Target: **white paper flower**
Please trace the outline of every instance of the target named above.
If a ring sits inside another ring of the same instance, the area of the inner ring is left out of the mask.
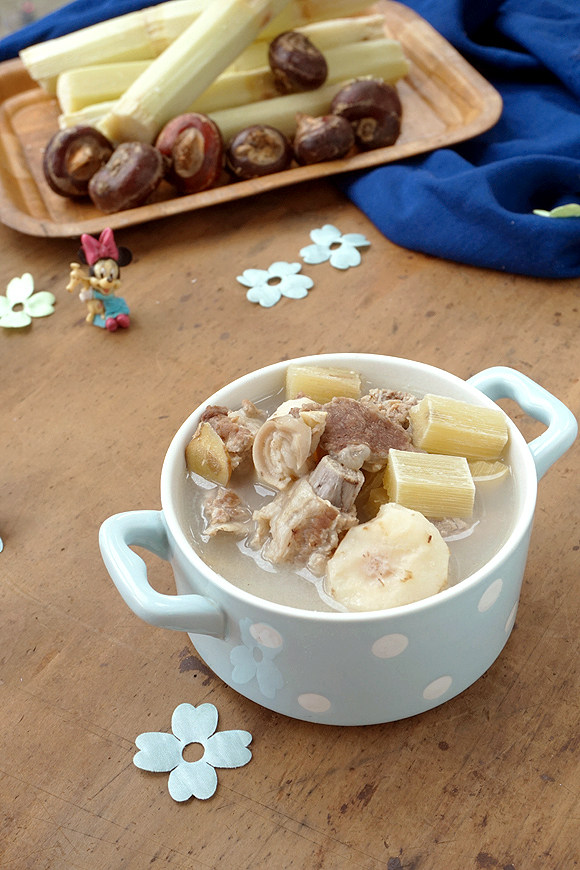
[[[34,282],[31,273],[25,273],[20,277],[13,277],[7,285],[6,296],[0,296],[0,326],[7,328],[18,328],[28,326],[31,322],[31,317],[43,317],[53,313],[55,298],[53,294],[47,291],[34,293]]]
[[[249,288],[246,297],[250,302],[259,303],[262,307],[270,307],[276,304],[282,296],[294,299],[304,298],[313,284],[312,279],[307,276],[297,274],[303,266],[299,263],[289,263],[281,261],[272,264],[267,270],[255,269],[246,269],[241,276],[237,276],[236,281]]]
[[[300,250],[300,254],[307,264],[318,264],[330,260],[330,265],[338,269],[343,270],[359,265],[361,261],[361,255],[358,248],[371,245],[363,235],[356,233],[341,234],[340,230],[333,225],[327,224],[310,232],[310,237],[314,244],[305,247]]]
[[[208,702],[197,707],[184,702],[175,709],[172,718],[172,734],[161,732],[147,732],[138,736],[135,742],[139,750],[133,758],[134,764],[141,769],[153,772],[169,772],[168,786],[171,797],[177,801],[185,801],[192,797],[204,800],[210,798],[217,788],[217,776],[215,768],[234,768],[243,766],[251,760],[251,752],[247,747],[253,738],[248,731],[235,730],[216,733],[218,714],[216,707]],[[188,762],[183,757],[183,751],[191,744],[200,744],[203,749],[203,757],[196,761]]]

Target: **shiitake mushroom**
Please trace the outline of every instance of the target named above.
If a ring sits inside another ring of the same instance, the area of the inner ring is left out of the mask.
[[[288,139],[281,131],[274,127],[267,125],[258,124],[249,126],[238,132],[229,144],[226,154],[226,165],[236,179],[245,180],[263,176],[288,169],[292,160],[292,148]]]
[[[43,154],[43,173],[50,188],[56,193],[65,197],[78,197],[87,195],[90,179],[110,158],[114,149],[112,143],[99,131],[87,125],[78,125],[56,132],[49,140]]]
[[[327,62],[323,54],[306,35],[298,31],[285,31],[277,36],[269,45],[268,56],[269,63],[277,89],[284,94],[298,91],[311,90],[319,87],[325,82],[328,72]]]
[[[395,87],[379,79],[357,79],[344,86],[333,98],[330,109],[331,113],[347,119],[352,125],[357,146],[362,150],[366,150],[393,145],[400,133],[402,109],[401,102]]]

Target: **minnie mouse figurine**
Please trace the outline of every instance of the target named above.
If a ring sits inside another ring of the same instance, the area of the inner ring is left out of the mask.
[[[112,332],[120,328],[128,328],[130,324],[129,309],[124,299],[115,295],[121,284],[120,277],[120,267],[128,265],[132,260],[132,252],[126,247],[117,247],[111,228],[105,228],[98,239],[85,233],[81,237],[81,247],[78,252],[78,257],[82,264],[90,266],[88,274],[83,271],[81,263],[70,263],[70,277],[66,289],[72,293],[78,285],[82,286],[78,298],[87,303],[88,313],[85,321]]]

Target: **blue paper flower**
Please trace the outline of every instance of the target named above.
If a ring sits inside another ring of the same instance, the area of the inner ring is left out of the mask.
[[[34,293],[34,285],[33,276],[29,273],[25,273],[20,277],[12,278],[7,286],[6,296],[0,296],[0,326],[7,328],[20,328],[30,325],[32,317],[41,317],[46,316],[54,312],[55,297],[52,293],[45,291]]]
[[[300,254],[307,264],[318,264],[330,260],[330,265],[338,269],[343,270],[359,265],[361,261],[361,255],[357,248],[371,245],[363,235],[356,233],[341,234],[340,230],[333,225],[327,224],[310,232],[310,237],[314,244],[305,247],[300,250]]]
[[[139,750],[133,758],[134,764],[141,769],[153,772],[169,772],[168,786],[171,797],[177,801],[186,801],[192,796],[202,800],[210,798],[217,788],[217,776],[215,768],[234,768],[243,766],[251,760],[251,752],[247,747],[253,738],[248,731],[235,730],[216,733],[218,713],[214,705],[206,703],[198,707],[185,703],[175,709],[172,718],[172,734],[161,732],[147,732],[138,736],[135,742]],[[201,744],[204,751],[203,757],[196,761],[188,762],[183,757],[183,751],[189,744]]]
[[[299,263],[289,263],[281,261],[272,264],[267,270],[255,269],[246,269],[241,276],[236,276],[238,282],[249,288],[246,296],[249,301],[259,304],[263,307],[270,307],[276,304],[282,296],[294,299],[304,298],[313,284],[312,279],[307,276],[297,274],[303,266]]]
[[[256,678],[260,690],[266,698],[274,698],[278,690],[283,686],[284,680],[280,671],[274,664],[273,660],[281,651],[283,644],[282,638],[276,630],[262,624],[254,624],[248,617],[240,621],[240,633],[243,644],[233,648],[230,653],[230,661],[233,666],[232,679],[236,683],[245,684]]]

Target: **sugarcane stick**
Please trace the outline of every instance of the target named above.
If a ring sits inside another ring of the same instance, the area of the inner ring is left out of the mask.
[[[99,124],[99,128],[112,142],[135,141],[152,142],[163,125],[173,117],[183,112],[211,83],[256,37],[272,17],[283,9],[289,0],[215,0],[133,83]]]
[[[198,18],[208,7],[218,5],[218,0],[168,0],[156,6],[118,16],[59,37],[27,47],[20,52],[20,57],[30,76],[50,94],[55,94],[58,74],[80,66],[127,60],[150,60],[156,58]],[[263,39],[270,39],[282,31],[317,21],[356,14],[369,5],[365,0],[318,0],[314,3],[304,4],[303,0],[289,0],[287,7],[280,15],[275,15],[262,33]]]
[[[110,64],[73,70],[60,76],[57,91],[57,95],[63,115],[69,115],[94,104],[117,99],[137,78],[147,67],[148,62],[137,61],[119,64]],[[327,49],[325,56],[328,68],[327,85],[343,79],[359,76],[376,75],[391,83],[407,74],[409,66],[400,43],[394,40],[383,38],[370,41],[356,42]],[[219,110],[274,97],[278,95],[273,75],[269,67],[265,66],[257,69],[222,73],[186,110],[209,114]],[[103,112],[110,110],[110,105]]]
[[[20,57],[30,76],[51,94],[55,94],[58,75],[66,70],[85,65],[118,61],[141,60],[151,60],[163,52],[201,13],[207,4],[207,0],[169,0],[156,6],[125,14],[50,40],[27,47],[20,52]]]
[[[331,85],[325,85],[313,91],[290,94],[214,112],[211,116],[220,129],[225,142],[229,141],[237,132],[247,126],[255,124],[266,124],[275,127],[292,139],[296,130],[296,114],[301,113],[316,116],[328,113],[332,99],[346,82],[339,82]]]
[[[118,99],[121,95],[149,65],[151,60],[144,59],[92,64],[82,63],[77,67],[64,71],[57,77],[56,94],[62,113],[69,115],[93,104]],[[374,15],[327,20],[296,28],[305,35],[324,53],[331,49],[360,42],[385,38],[383,15]],[[233,61],[224,73],[255,70],[268,65],[268,53],[269,41],[259,37]]]
[[[294,27],[293,29],[299,31],[309,38],[318,49],[324,53],[329,49],[352,43],[383,38],[385,34],[385,25],[384,16],[380,14],[373,14],[344,18],[328,19]],[[234,60],[228,71],[255,69],[268,64],[268,50],[271,37],[262,33],[251,45]]]

